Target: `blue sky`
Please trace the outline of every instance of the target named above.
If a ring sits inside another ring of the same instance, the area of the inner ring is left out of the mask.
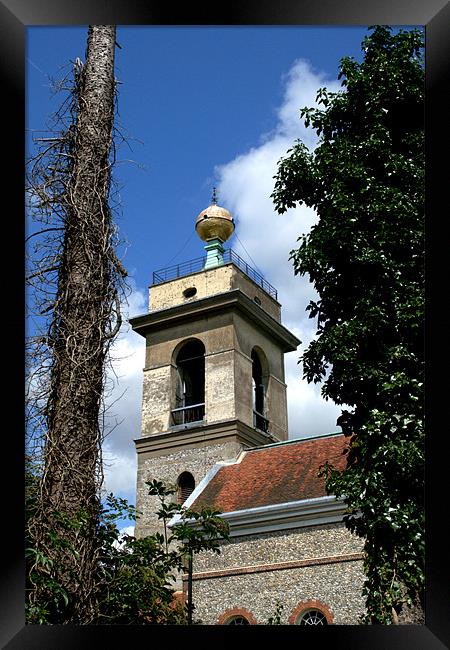
[[[336,78],[340,58],[345,54],[360,56],[360,41],[367,32],[366,28],[256,27],[135,27],[117,28],[117,40],[122,49],[116,48],[116,77],[121,83],[119,87],[117,126],[130,138],[129,145],[121,145],[119,159],[133,159],[135,163],[119,163],[115,176],[121,185],[122,215],[118,220],[121,231],[129,244],[124,262],[140,287],[149,284],[151,270],[165,266],[184,244],[192,231],[193,218],[209,203],[212,187],[218,180],[214,167],[226,163],[260,143],[260,137],[276,127],[276,110],[283,100],[283,79],[297,58],[309,60],[314,68]],[[85,58],[87,27],[32,27],[28,29],[27,47],[28,129],[43,129],[51,113],[58,107],[60,96],[50,94],[48,75],[56,80],[76,57]],[[194,238],[183,252],[185,260],[202,254],[201,244]]]
[[[294,438],[336,431],[338,408],[320,397],[320,386],[309,386],[302,379],[298,358],[314,335],[314,323],[308,319],[304,310],[314,293],[307,279],[294,277],[289,257],[298,237],[309,229],[317,217],[307,207],[294,208],[281,217],[275,213],[270,197],[277,162],[298,137],[311,147],[316,146],[315,134],[304,127],[298,116],[300,107],[313,105],[318,87],[338,90],[339,61],[345,55],[361,60],[361,41],[368,32],[367,27],[247,27],[121,26],[117,27],[116,78],[120,81],[116,125],[129,142],[119,145],[115,177],[120,187],[121,206],[116,220],[126,245],[119,252],[128,273],[131,292],[125,314],[130,316],[147,311],[147,293],[152,271],[203,255],[203,245],[194,232],[195,217],[209,204],[213,185],[218,187],[219,203],[231,211],[236,221],[236,233],[227,244],[259,270],[278,290],[284,324],[303,341],[297,352],[286,355],[290,437]],[[140,436],[140,408],[144,355],[143,340],[125,325],[114,349],[116,381],[111,400],[116,400],[110,412],[117,425],[105,442],[107,488],[134,502],[135,474],[134,439]],[[76,57],[85,60],[87,27],[28,27],[27,42],[27,150],[32,152],[32,136],[39,137],[63,98],[52,93],[49,80],[63,77]]]

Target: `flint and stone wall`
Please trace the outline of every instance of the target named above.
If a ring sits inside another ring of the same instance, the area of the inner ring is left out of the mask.
[[[136,525],[136,535],[141,538],[158,530],[162,531],[162,524],[157,519],[155,513],[159,506],[159,501],[157,497],[149,496],[145,482],[156,479],[170,485],[176,485],[179,475],[185,471],[190,472],[194,477],[196,486],[205,476],[217,462],[225,460],[235,460],[242,451],[242,445],[236,442],[226,442],[228,443],[199,447],[187,448],[174,453],[150,457],[139,460],[137,474],[136,507],[142,514]],[[176,494],[172,499],[176,501]]]
[[[195,618],[208,625],[218,624],[226,612],[248,611],[257,624],[267,624],[269,618],[275,614],[277,602],[283,603],[282,624],[293,623],[293,614],[300,604],[309,601],[315,601],[331,614],[332,624],[358,624],[360,615],[364,612],[364,604],[361,592],[364,579],[362,568],[362,544],[360,539],[350,534],[343,524],[332,524],[264,534],[233,538],[222,546],[222,553],[218,556],[211,553],[204,553],[194,559],[193,599],[195,606]]]

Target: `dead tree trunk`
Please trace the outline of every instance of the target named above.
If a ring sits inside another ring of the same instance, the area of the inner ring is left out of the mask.
[[[112,243],[113,225],[108,201],[111,181],[111,151],[113,139],[115,88],[114,72],[115,26],[89,26],[85,65],[77,62],[75,92],[76,120],[68,135],[70,142],[66,150],[70,158],[65,174],[65,183],[61,198],[64,216],[64,231],[52,323],[48,338],[51,360],[49,395],[46,409],[47,425],[42,486],[42,510],[36,522],[42,525],[41,538],[46,555],[60,566],[58,579],[66,591],[70,603],[65,622],[88,623],[93,611],[96,553],[95,529],[99,504],[99,489],[101,482],[101,451],[102,429],[100,422],[106,358],[109,345],[120,325],[116,282],[117,262]],[[64,540],[63,547],[47,544],[49,531]]]

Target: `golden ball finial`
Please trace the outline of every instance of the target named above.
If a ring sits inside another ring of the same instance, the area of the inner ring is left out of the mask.
[[[233,232],[235,227],[233,218],[230,212],[217,204],[216,192],[216,188],[213,189],[212,203],[198,215],[195,226],[198,236],[204,241],[209,241],[213,239],[219,239],[223,242],[229,239]]]

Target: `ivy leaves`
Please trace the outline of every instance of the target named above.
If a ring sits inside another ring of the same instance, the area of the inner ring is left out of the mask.
[[[298,140],[279,162],[272,199],[279,214],[302,203],[316,210],[319,218],[308,234],[301,236],[290,256],[296,274],[309,276],[320,298],[307,306],[308,315],[317,322],[317,335],[302,356],[303,373],[308,382],[321,382],[324,397],[346,406],[338,422],[350,440],[346,471],[339,473],[329,466],[324,467],[329,491],[346,497],[349,509],[348,526],[366,540],[366,622],[391,622],[404,603],[412,602],[423,586],[423,392],[424,168],[423,101],[424,89],[423,36],[420,30],[400,30],[394,35],[390,27],[378,26],[363,40],[364,60],[360,63],[348,57],[342,58],[340,76],[343,90],[334,94],[321,87],[317,93],[318,108],[301,108],[300,118],[319,135],[318,147],[311,152]]]
[[[142,538],[120,533],[118,523],[125,518],[135,520],[139,515],[135,508],[124,499],[108,494],[102,504],[96,524],[97,561],[92,571],[96,607],[90,619],[81,622],[93,624],[187,624],[186,610],[174,602],[175,574],[184,568],[186,556],[208,550],[219,553],[221,540],[228,539],[228,526],[217,511],[205,508],[192,512],[171,499],[176,490],[161,482],[154,480],[147,483],[149,494],[159,499],[157,518],[163,522],[164,533],[157,532]],[[63,555],[59,565],[35,548],[28,533],[27,564],[27,597],[26,618],[29,624],[62,624],[72,604],[69,594],[61,578],[66,569]],[[70,540],[49,529],[49,545],[53,552],[62,548],[75,555],[78,551]],[[59,513],[54,517],[68,529],[77,530],[90,523],[86,513],[80,512],[76,519]],[[30,469],[27,473],[27,485],[30,504],[36,487],[36,473]],[[32,598],[32,585],[41,585],[40,598]],[[180,515],[179,523],[170,529],[168,524],[176,515]],[[30,509],[27,525],[27,534],[34,512]]]

